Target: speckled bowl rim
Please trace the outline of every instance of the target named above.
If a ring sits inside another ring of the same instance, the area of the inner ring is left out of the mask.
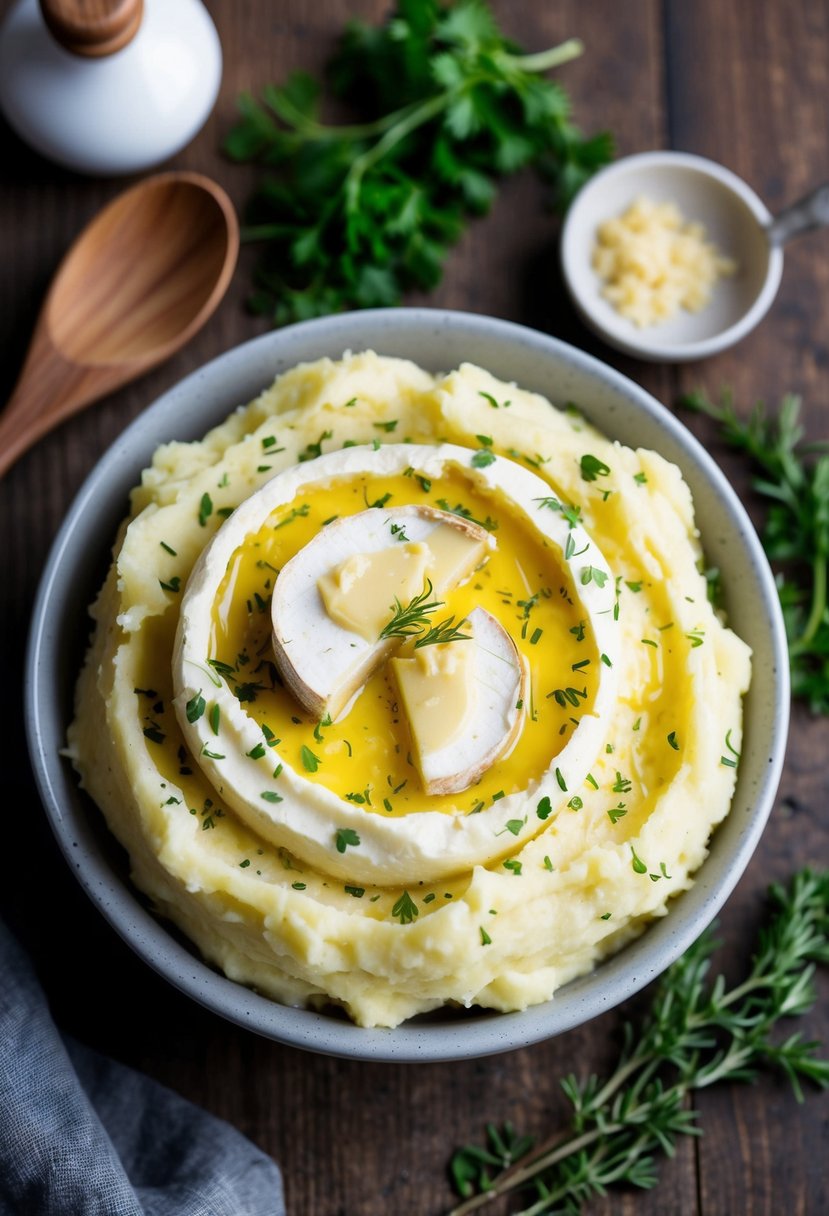
[[[185,378],[140,415],[105,453],[81,487],[49,553],[36,599],[26,659],[25,720],[32,762],[45,809],[60,846],[83,888],[113,927],[146,963],[186,994],[223,1017],[280,1043],[340,1057],[399,1062],[429,1062],[484,1056],[533,1044],[586,1022],[634,994],[672,963],[711,921],[739,879],[756,846],[772,806],[783,763],[788,724],[789,688],[785,633],[773,578],[753,527],[725,477],[697,440],[658,402],[629,379],[590,356],[551,337],[513,323],[468,313],[426,309],[396,309],[347,314],[306,322],[262,336],[229,351]],[[224,977],[203,962],[150,911],[113,860],[100,815],[78,786],[70,764],[60,756],[71,709],[71,693],[82,656],[81,624],[103,574],[119,520],[126,514],[128,493],[160,442],[199,437],[236,407],[254,397],[276,375],[299,362],[368,348],[418,361],[432,370],[448,370],[464,360],[481,364],[499,376],[563,402],[574,401],[605,431],[629,444],[651,446],[680,465],[694,492],[698,521],[708,560],[721,567],[731,621],[755,651],[755,678],[746,703],[746,727],[738,786],[732,811],[713,839],[711,852],[693,887],[673,901],[669,914],[592,973],[568,984],[550,1001],[518,1013],[448,1013],[406,1023],[395,1029],[362,1029],[328,1014],[283,1006]]]

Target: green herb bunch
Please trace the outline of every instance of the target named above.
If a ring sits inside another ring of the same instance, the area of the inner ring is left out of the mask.
[[[462,1201],[450,1216],[466,1216],[499,1196],[521,1192],[531,1197],[520,1216],[580,1212],[584,1204],[616,1183],[650,1190],[658,1182],[654,1153],[673,1155],[678,1136],[701,1134],[695,1111],[685,1105],[688,1094],[721,1082],[753,1080],[762,1067],[778,1068],[790,1079],[798,1100],[802,1099],[801,1080],[829,1087],[829,1062],[816,1057],[817,1045],[796,1032],[782,1039],[775,1032],[779,1020],[805,1014],[815,1001],[814,964],[829,963],[829,872],[796,874],[788,889],[775,885],[770,890],[771,917],[759,937],[749,974],[730,989],[721,974],[712,983],[707,976],[716,942],[709,930],[664,974],[646,1018],[638,1025],[625,1025],[623,1050],[612,1074],[605,1079],[567,1077],[561,1084],[573,1108],[570,1130],[535,1148],[528,1137],[519,1137],[511,1126],[488,1126],[486,1147],[463,1147],[451,1158],[450,1173]]]
[[[727,443],[748,454],[760,472],[752,486],[769,504],[762,535],[763,545],[771,561],[779,565],[777,583],[787,632],[793,695],[805,699],[814,713],[829,714],[829,600],[826,595],[829,570],[829,445],[802,443],[803,429],[799,422],[800,398],[787,394],[776,415],[769,415],[759,403],[745,420],[738,415],[728,393],[716,404],[699,392],[683,397],[681,403],[716,420]]]
[[[571,121],[567,93],[541,74],[581,54],[581,44],[573,39],[540,54],[524,55],[501,34],[484,0],[463,0],[451,6],[432,0],[398,0],[396,10],[381,28],[350,22],[328,70],[332,89],[364,120],[352,125],[328,126],[319,120],[320,85],[305,73],[293,74],[284,85],[264,88],[262,105],[246,94],[239,101],[243,119],[229,134],[224,148],[234,160],[258,162],[267,169],[250,204],[244,238],[263,242],[253,307],[279,324],[343,310],[396,304],[407,287],[431,288],[439,281],[448,248],[459,238],[468,217],[486,212],[495,198],[497,179],[532,164],[552,185],[557,204],[564,205],[586,178],[612,155],[608,135],[585,139]]]

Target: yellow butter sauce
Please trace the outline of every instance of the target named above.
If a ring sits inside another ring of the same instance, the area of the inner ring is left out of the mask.
[[[470,813],[539,779],[568,740],[581,716],[592,709],[600,659],[576,594],[554,548],[543,541],[500,497],[486,495],[450,470],[439,480],[425,481],[417,476],[359,477],[307,486],[296,500],[280,508],[257,533],[249,535],[230,560],[214,604],[210,656],[247,712],[279,741],[274,748],[283,761],[341,797],[376,813],[395,816],[423,810]],[[348,713],[335,724],[315,723],[277,681],[271,646],[270,600],[279,570],[330,521],[377,504],[399,507],[410,503],[462,511],[490,527],[497,545],[466,583],[446,595],[434,621],[454,613],[457,622],[478,606],[487,610],[503,624],[530,665],[530,691],[520,738],[509,756],[496,763],[475,786],[457,795],[426,796],[411,760],[411,744],[391,673],[382,668],[372,676]]]

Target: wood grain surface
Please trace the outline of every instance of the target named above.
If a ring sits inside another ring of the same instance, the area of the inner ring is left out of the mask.
[[[59,855],[44,819],[27,763],[21,718],[23,646],[38,578],[52,539],[83,477],[131,419],[168,386],[218,353],[263,330],[244,308],[252,262],[247,250],[222,307],[184,350],[140,381],[73,419],[27,454],[0,484],[4,682],[3,912],[35,955],[58,1021],[78,1037],[148,1073],[228,1120],[276,1158],[283,1170],[291,1216],[435,1216],[451,1204],[445,1167],[453,1146],[480,1139],[485,1121],[506,1121],[544,1138],[566,1112],[557,1080],[568,1071],[601,1071],[613,1061],[623,1011],[614,1011],[560,1038],[503,1056],[452,1064],[407,1066],[355,1063],[309,1055],[252,1037],[182,998],[136,959],[87,902]],[[650,0],[537,3],[533,0],[494,0],[494,8],[508,34],[531,51],[576,34],[587,43],[584,57],[561,71],[581,127],[614,131],[619,154],[669,146],[714,157],[746,179],[774,211],[829,176],[829,3],[825,0]],[[556,261],[557,226],[534,179],[522,176],[504,185],[492,214],[471,226],[452,256],[442,286],[420,302],[507,317],[573,342],[619,368],[672,407],[680,391],[701,385],[714,394],[729,384],[743,409],[758,397],[773,403],[789,389],[802,394],[810,437],[829,438],[829,233],[805,235],[788,249],[781,291],[766,320],[734,350],[700,364],[675,368],[637,363],[602,346],[576,320],[564,296]],[[765,1077],[757,1086],[716,1088],[698,1098],[705,1135],[660,1165],[660,1186],[650,1194],[618,1192],[590,1208],[597,1213],[772,1216],[829,1212],[826,1153],[829,1095],[812,1095],[799,1107],[783,1082]],[[71,240],[94,213],[124,187],[124,181],[81,178],[41,161],[0,124],[0,392],[8,397],[51,274]],[[207,127],[171,164],[215,176],[241,208],[250,185],[250,172],[223,160],[219,143],[234,120],[235,96],[299,69],[317,70],[349,15],[377,21],[387,6],[379,0],[251,0],[233,5],[210,0],[226,60],[221,97]],[[760,847],[720,918],[726,967],[740,968],[759,917],[766,886],[804,864],[829,863],[829,724],[796,707],[780,795]],[[722,449],[704,419],[686,420],[719,460],[756,517],[744,464]],[[818,1006],[802,1023],[806,1035],[829,1041],[826,977]]]

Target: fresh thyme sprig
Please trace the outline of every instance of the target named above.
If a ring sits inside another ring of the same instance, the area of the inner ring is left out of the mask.
[[[801,399],[790,394],[784,398],[776,415],[768,415],[759,402],[745,420],[737,414],[730,394],[725,393],[717,404],[699,392],[682,397],[681,404],[716,420],[728,445],[745,452],[761,472],[751,484],[769,503],[761,540],[771,561],[779,564],[777,583],[787,632],[793,695],[805,699],[814,713],[829,714],[829,483],[829,444],[802,444],[803,430],[798,421]]]
[[[414,644],[415,649],[434,644],[445,644],[460,640],[470,640],[471,635],[461,632],[466,621],[462,620],[457,627],[454,623],[456,617],[452,615],[432,627],[423,635],[416,640]]]
[[[416,638],[415,648],[436,644],[444,644],[457,640],[469,640],[471,635],[460,633],[464,620],[456,628],[454,615],[432,626],[432,614],[443,605],[443,601],[429,599],[434,589],[431,581],[427,579],[423,592],[413,597],[405,607],[396,596],[393,616],[380,632],[380,638]]]
[[[350,21],[329,69],[333,90],[367,120],[335,127],[319,121],[319,86],[311,77],[297,72],[281,87],[265,87],[262,106],[249,95],[240,97],[241,122],[229,133],[224,149],[236,161],[256,161],[267,169],[249,207],[245,239],[262,242],[253,307],[280,324],[350,308],[394,305],[407,287],[431,288],[439,281],[448,248],[458,240],[469,217],[487,212],[495,197],[497,179],[530,165],[551,182],[558,202],[565,204],[588,177],[611,157],[611,141],[605,134],[586,140],[572,123],[567,93],[542,75],[579,55],[583,48],[576,38],[537,54],[524,55],[501,33],[485,1],[400,0],[386,22],[377,28]]]
[[[430,626],[432,613],[442,606],[444,602],[437,600],[430,600],[433,590],[433,584],[427,579],[423,592],[413,597],[405,606],[395,596],[393,616],[380,632],[380,638],[389,638],[393,637],[406,638],[418,635]]]
[[[449,1216],[466,1216],[498,1198],[522,1190],[533,1197],[519,1216],[556,1212],[578,1213],[586,1201],[616,1182],[647,1189],[658,1183],[654,1154],[660,1151],[672,1156],[678,1136],[701,1134],[696,1113],[683,1105],[688,1094],[720,1082],[752,1080],[763,1066],[780,1068],[791,1082],[797,1099],[802,1100],[801,1080],[829,1087],[829,1062],[815,1056],[819,1045],[794,1032],[780,1042],[775,1032],[779,1020],[805,1014],[815,1001],[814,964],[829,963],[829,873],[801,870],[787,889],[775,884],[769,890],[770,920],[760,933],[748,977],[730,989],[721,975],[710,983],[707,972],[717,943],[709,930],[665,973],[642,1025],[625,1025],[623,1050],[613,1073],[607,1079],[567,1077],[561,1084],[573,1108],[570,1130],[533,1149],[508,1126],[501,1135],[490,1124],[487,1146],[462,1148],[453,1156],[449,1171],[463,1200]]]

